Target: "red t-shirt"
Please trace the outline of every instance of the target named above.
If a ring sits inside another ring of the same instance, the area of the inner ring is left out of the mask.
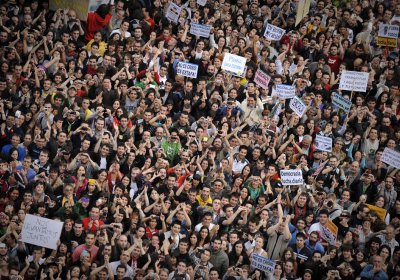
[[[98,227],[95,226],[93,222],[91,229],[90,227],[90,230],[91,232],[96,233],[97,229],[98,231],[103,224],[104,226],[104,222],[100,220],[96,220],[98,221]],[[83,218],[82,220],[84,228],[84,230],[88,230],[89,228],[89,223],[91,219],[90,217],[86,218]]]
[[[339,55],[333,56],[329,55],[328,58],[328,65],[331,69],[331,71],[337,74],[339,71],[339,67],[341,62],[340,57]]]

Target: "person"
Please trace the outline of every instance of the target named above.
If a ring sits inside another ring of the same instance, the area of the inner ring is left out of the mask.
[[[224,251],[222,248],[222,241],[220,238],[216,238],[213,243],[213,246],[211,254],[210,262],[213,266],[214,268],[218,270],[219,275],[224,275],[227,270],[229,266],[229,260],[228,256]]]
[[[381,256],[375,256],[373,259],[373,264],[368,264],[362,271],[360,275],[362,277],[366,279],[377,279],[384,280],[389,279],[387,274],[383,269],[383,261]]]

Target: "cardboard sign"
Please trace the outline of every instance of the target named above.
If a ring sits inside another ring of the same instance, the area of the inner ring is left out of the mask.
[[[290,101],[289,107],[301,118],[305,112],[307,108],[307,107],[303,102],[301,99],[296,96]]]
[[[283,29],[275,26],[271,24],[267,24],[264,34],[264,37],[271,40],[279,41],[285,33],[286,31]]]
[[[294,169],[290,170],[282,170],[281,169],[280,174],[282,185],[303,185],[304,183],[302,172],[302,171],[297,169]]]
[[[374,205],[366,204],[368,208],[372,211],[374,211],[377,215],[380,220],[381,218],[381,221],[385,221],[386,213],[387,213],[386,209],[375,206]]]
[[[179,62],[177,65],[177,75],[181,75],[185,77],[192,78],[197,78],[198,70],[199,65],[185,62]]]
[[[52,220],[29,214],[27,214],[24,221],[21,234],[21,239],[23,242],[56,250],[57,248],[57,243],[59,240],[62,230],[63,226],[63,222]]]
[[[197,2],[196,3],[201,6],[205,6],[207,2],[207,0],[197,0]]]
[[[192,21],[191,26],[189,33],[200,37],[209,38],[210,34],[211,28],[210,26],[194,23]]]
[[[332,138],[323,136],[317,134],[316,137],[315,141],[316,147],[319,150],[328,152],[332,152]]]
[[[300,0],[298,3],[296,17],[295,25],[297,26],[302,20],[306,15],[308,15],[310,9],[311,1],[312,0]]]
[[[172,2],[170,2],[170,3],[167,10],[165,17],[170,21],[176,23],[178,22],[179,16],[181,12],[182,8],[174,3]]]
[[[268,85],[271,79],[271,77],[265,73],[260,69],[257,69],[256,73],[255,74],[254,82],[262,88],[264,89],[268,89]]]
[[[341,74],[339,88],[341,90],[355,91],[362,92],[366,92],[368,82],[369,74],[364,72],[350,71],[343,71],[342,76]]]
[[[336,244],[337,236],[338,232],[338,228],[329,218],[328,220],[327,227],[320,226],[321,230],[320,234],[322,239],[326,240],[329,244],[335,246]]]
[[[395,169],[400,169],[400,153],[394,150],[387,148],[385,148],[381,157],[381,161],[391,166],[397,168]]]
[[[278,97],[285,99],[289,99],[294,97],[295,95],[295,87],[290,85],[279,84],[277,85],[275,90]]]
[[[351,100],[345,98],[341,95],[337,93],[338,94],[334,94],[332,99],[332,103],[339,108],[343,109],[345,112],[349,112],[351,108],[352,104]]]
[[[221,67],[222,69],[235,74],[236,75],[240,76],[245,72],[246,58],[236,55],[228,53],[225,53],[223,61]]]
[[[399,31],[399,26],[397,25],[393,25],[385,24],[381,23],[379,26],[378,36],[380,37],[398,39]]]
[[[273,274],[275,269],[275,261],[272,260],[257,254],[252,254],[251,259],[251,266],[255,269],[256,269],[269,273]]]
[[[390,38],[378,37],[377,38],[377,45],[380,46],[396,48],[397,46],[397,39]]]

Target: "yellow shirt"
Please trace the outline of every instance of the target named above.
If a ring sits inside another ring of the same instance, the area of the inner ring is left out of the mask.
[[[212,204],[212,199],[210,195],[206,200],[203,200],[201,197],[201,195],[198,195],[196,198],[200,205],[201,206],[206,206],[210,204]]]

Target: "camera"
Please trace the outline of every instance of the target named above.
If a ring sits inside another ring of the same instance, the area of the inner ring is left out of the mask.
[[[334,205],[333,201],[329,200],[326,205],[328,206],[326,207],[332,208]]]

